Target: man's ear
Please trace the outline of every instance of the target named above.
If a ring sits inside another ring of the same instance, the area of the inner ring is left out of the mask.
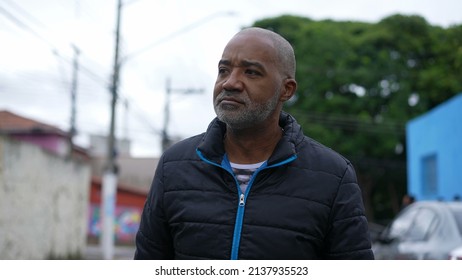
[[[297,86],[297,82],[294,80],[296,79],[288,78],[284,80],[283,91],[281,94],[280,99],[283,103],[284,102],[288,100],[295,94]]]

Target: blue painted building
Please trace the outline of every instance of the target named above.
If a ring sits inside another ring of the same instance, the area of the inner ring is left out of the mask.
[[[417,200],[452,200],[457,196],[462,196],[462,92],[432,110],[408,122],[406,127],[407,143],[408,193],[415,196]]]

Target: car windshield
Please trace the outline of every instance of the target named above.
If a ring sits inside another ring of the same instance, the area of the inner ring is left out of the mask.
[[[457,224],[459,231],[459,233],[462,237],[462,203],[458,203],[456,204],[450,205],[451,212],[453,215]]]

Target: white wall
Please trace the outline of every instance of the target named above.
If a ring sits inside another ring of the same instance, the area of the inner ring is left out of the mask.
[[[16,141],[0,136],[0,259],[24,259],[77,258],[83,254],[86,246],[86,237],[87,217],[90,183],[91,177],[89,164],[60,157],[33,145]]]

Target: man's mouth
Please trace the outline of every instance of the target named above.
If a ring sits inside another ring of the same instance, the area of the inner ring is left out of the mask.
[[[233,106],[239,105],[244,103],[239,100],[234,98],[226,97],[224,98],[223,98],[219,100],[219,104],[226,105],[235,105]]]

